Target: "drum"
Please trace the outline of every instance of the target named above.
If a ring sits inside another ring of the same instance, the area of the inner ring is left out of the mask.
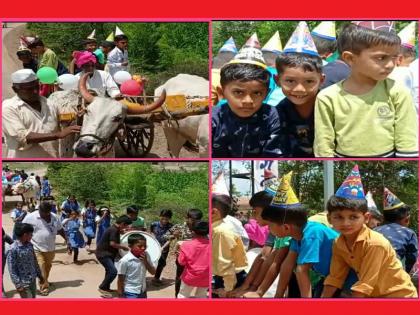
[[[122,236],[120,241],[122,246],[123,245],[128,246],[128,239],[129,235],[135,234],[139,234],[143,235],[146,239],[147,248],[146,251],[150,256],[152,262],[154,266],[157,266],[157,263],[161,255],[162,250],[160,244],[152,234],[142,231],[130,231],[122,235]],[[122,250],[121,250],[119,252],[122,258],[127,252]]]

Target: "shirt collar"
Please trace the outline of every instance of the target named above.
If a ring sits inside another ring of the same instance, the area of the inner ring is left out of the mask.
[[[361,230],[360,230],[358,235],[355,241],[352,246],[352,250],[356,244],[356,243],[365,241],[367,238],[370,232],[370,229],[365,225],[364,224]],[[337,246],[341,249],[346,250],[344,251],[349,251],[346,244],[344,237],[341,234],[337,240]]]
[[[132,254],[131,249],[126,255],[128,256],[128,260],[135,260],[139,261],[139,258],[138,258]]]

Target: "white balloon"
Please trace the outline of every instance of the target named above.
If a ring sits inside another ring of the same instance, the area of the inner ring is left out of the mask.
[[[78,83],[78,78],[72,74],[64,74],[58,77],[58,79],[59,87],[64,90],[66,90],[77,89]]]
[[[114,75],[114,77],[113,77],[116,83],[120,84],[124,83],[124,82],[132,79],[132,77],[130,73],[126,71],[120,70],[121,71],[117,71]]]

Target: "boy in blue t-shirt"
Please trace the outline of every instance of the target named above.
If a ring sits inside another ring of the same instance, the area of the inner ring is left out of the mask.
[[[280,122],[276,108],[262,103],[268,94],[270,76],[260,50],[253,47],[245,47],[232,60],[221,69],[221,87],[217,87],[218,99],[225,98],[228,105],[215,106],[212,110],[212,151],[213,157],[279,157],[283,154],[280,149]]]
[[[282,298],[286,291],[290,279],[294,269],[295,271],[301,295],[302,298],[319,297],[322,290],[322,284],[325,277],[329,274],[329,270],[332,253],[332,246],[334,241],[338,236],[337,232],[320,223],[307,221],[307,211],[300,203],[290,185],[291,177],[290,173],[284,176],[271,205],[263,210],[262,214],[262,218],[269,222],[270,232],[279,237],[292,237],[289,251],[280,269],[280,278],[275,298]],[[310,279],[310,269],[319,276],[320,280],[312,284]]]
[[[385,224],[375,228],[375,231],[379,232],[388,239],[395,250],[399,258],[402,262],[406,272],[410,273],[418,257],[418,241],[416,233],[408,227],[410,220],[410,207],[399,200],[397,196],[392,193],[389,189],[385,188],[384,191],[384,208],[383,215]]]

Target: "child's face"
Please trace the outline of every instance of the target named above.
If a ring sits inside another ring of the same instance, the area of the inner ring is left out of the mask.
[[[130,213],[128,214],[127,214],[130,219],[134,221],[137,220],[138,216],[137,213]]]
[[[268,222],[269,228],[271,233],[278,237],[283,237],[290,236],[290,233],[288,233],[288,229],[287,229],[285,224],[278,224],[270,221]]]
[[[160,220],[161,225],[166,225],[170,222],[170,218],[162,216],[161,215]]]
[[[254,80],[252,81],[243,82],[239,81],[234,81],[230,82],[223,87],[220,94],[222,95],[222,97],[227,99],[228,104],[231,109],[238,117],[245,118],[250,117],[260,109],[263,101],[267,94],[267,87],[262,83],[258,81]]]
[[[376,81],[385,80],[393,70],[396,65],[400,51],[400,46],[391,46],[379,45],[381,46],[372,47],[361,51],[361,53],[357,55],[347,51],[343,52],[343,58],[345,62],[349,64],[351,68],[352,76],[358,77],[362,79],[367,78]]]
[[[72,213],[71,211],[70,218],[74,219],[78,217],[78,213],[74,211]]]
[[[362,228],[364,224],[368,223],[370,217],[370,213],[366,212],[364,215],[361,211],[354,211],[345,209],[347,210],[342,210],[331,212],[333,213],[328,214],[328,220],[335,230],[339,232],[345,237],[352,237],[356,236]]]
[[[379,220],[379,219],[372,216],[371,216],[367,224],[368,227],[372,229],[376,228],[377,227],[381,224],[381,220]]]
[[[22,237],[20,239],[21,242],[24,243],[29,243],[31,241],[32,237],[32,233],[24,233]]]
[[[220,212],[217,208],[212,208],[212,214],[211,212],[213,222],[216,221],[218,221],[222,219]]]
[[[138,241],[133,245],[132,245],[131,249],[135,251],[143,252],[146,251],[147,247],[146,241],[144,240],[140,240]]]
[[[314,106],[316,96],[322,83],[323,83],[325,76],[315,71],[306,71],[300,67],[295,68],[291,67],[286,67],[283,72],[279,76],[278,81],[278,85],[281,86],[282,90],[285,95],[291,102],[297,106],[303,106],[305,105]]]
[[[97,43],[90,43],[86,44],[84,48],[85,48],[85,50],[90,52],[93,53],[96,49],[97,47]]]
[[[268,222],[264,220],[261,216],[263,209],[262,207],[255,207],[253,208],[254,214],[255,219],[260,226],[264,226],[268,225]]]
[[[23,63],[30,63],[32,59],[32,56],[28,54],[24,54],[26,55],[22,55],[18,56],[18,59]]]
[[[117,42],[116,41],[116,45],[119,49],[123,50],[127,49],[128,45],[128,40],[123,39],[125,40],[121,40]]]

